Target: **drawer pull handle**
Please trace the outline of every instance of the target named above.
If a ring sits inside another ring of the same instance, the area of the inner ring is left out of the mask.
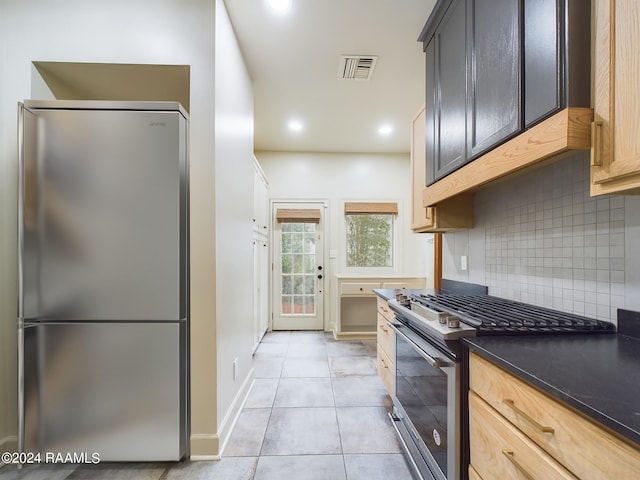
[[[514,466],[527,480],[535,480],[535,478],[525,470],[525,468],[515,459],[514,452],[510,450],[505,449],[501,451],[503,454]]]
[[[388,367],[384,359],[382,358],[380,358],[380,360],[383,366],[383,368],[388,369]]]
[[[591,127],[592,142],[591,155],[591,166],[596,167],[603,167],[603,121],[593,121]]]
[[[525,419],[529,423],[537,429],[543,433],[554,433],[554,429],[552,427],[544,426],[534,419],[529,415],[516,406],[513,400],[509,399],[504,399],[503,403],[514,411],[518,415]]]
[[[379,327],[383,332],[387,333],[389,332],[388,328],[385,328],[384,325],[380,325]]]

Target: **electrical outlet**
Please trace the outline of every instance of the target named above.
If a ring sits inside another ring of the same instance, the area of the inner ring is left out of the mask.
[[[461,262],[460,265],[462,271],[466,271],[467,269],[467,257],[468,256],[464,255],[460,257]]]

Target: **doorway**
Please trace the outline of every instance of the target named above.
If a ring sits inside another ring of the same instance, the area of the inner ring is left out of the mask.
[[[324,259],[324,203],[295,202],[274,202],[273,249],[272,289],[273,295],[272,330],[324,330],[324,283],[325,274],[323,265]]]

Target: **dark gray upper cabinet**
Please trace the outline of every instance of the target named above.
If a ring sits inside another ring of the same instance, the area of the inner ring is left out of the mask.
[[[591,2],[583,0],[523,0],[524,14],[524,37],[523,41],[524,59],[524,121],[527,128],[567,106],[590,106],[590,28]]]
[[[436,107],[436,132],[435,178],[439,178],[454,170],[466,161],[465,139],[466,135],[466,62],[465,58],[466,46],[465,32],[466,28],[466,0],[453,0],[439,27],[434,36],[435,45]]]
[[[560,11],[557,0],[524,0],[525,21],[524,26],[524,73],[526,89],[525,104],[525,126],[530,125],[559,109],[561,105],[561,84],[560,43],[561,33],[558,28]]]
[[[468,68],[467,83],[467,158],[475,157],[516,134],[521,130],[521,112],[520,103],[521,81],[521,65],[519,44],[521,37],[521,10],[519,1],[509,0],[468,0],[467,45],[466,51]]]
[[[590,2],[586,0],[438,0],[419,38],[425,49],[427,66],[426,126],[433,125],[433,135],[426,131],[427,186],[560,110],[569,106],[590,107]]]
[[[435,180],[436,136],[435,114],[436,96],[435,54],[435,41],[431,41],[427,46],[425,50],[427,66],[426,71],[426,86],[425,109],[425,142],[426,150],[425,154],[426,162],[426,177],[423,185],[427,185],[431,183]]]

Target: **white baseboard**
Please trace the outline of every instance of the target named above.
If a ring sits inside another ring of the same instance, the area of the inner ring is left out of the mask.
[[[190,441],[190,459],[193,459],[197,457],[220,457],[216,454],[219,450],[219,438],[217,434],[191,434]]]
[[[190,461],[215,461],[221,459],[225,447],[230,437],[239,416],[246,402],[249,393],[254,382],[254,370],[251,368],[224,417],[216,434],[191,434],[191,450]]]
[[[254,369],[251,368],[241,387],[236,395],[221,424],[219,430],[220,445],[219,456],[222,457],[225,448],[236,424],[240,414],[247,400],[249,394],[254,383]]]
[[[191,455],[189,459],[189,461],[219,461],[221,460],[221,456],[219,455]]]

